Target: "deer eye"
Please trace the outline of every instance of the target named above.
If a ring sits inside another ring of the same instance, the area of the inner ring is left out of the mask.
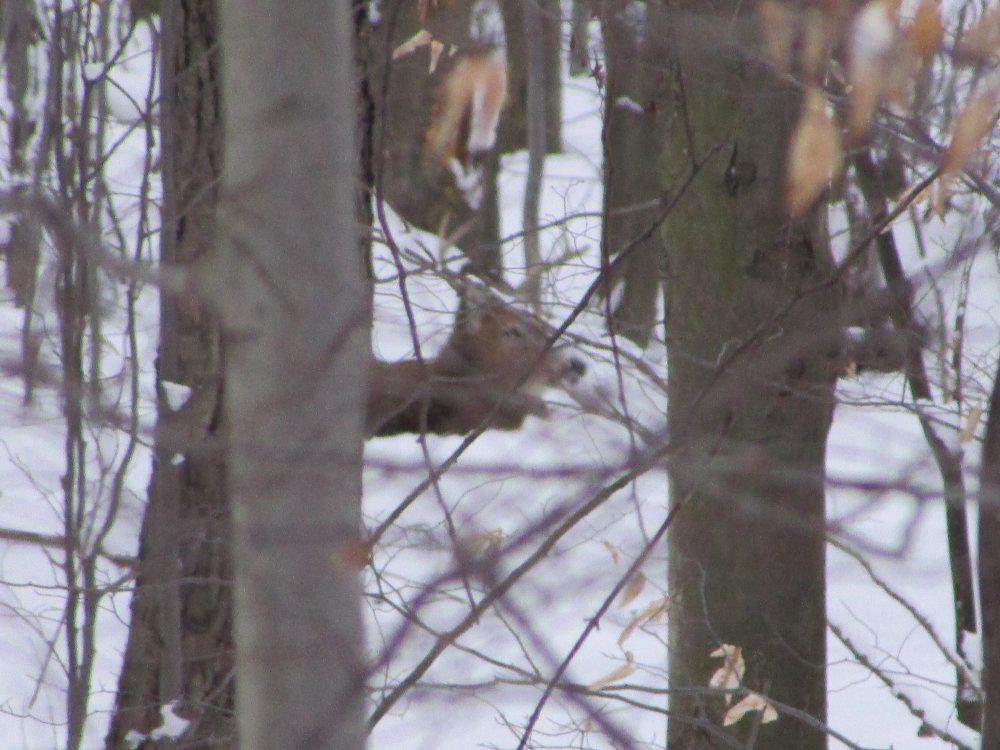
[[[522,338],[524,334],[523,330],[517,326],[511,326],[503,330],[503,336],[509,336],[518,338]]]

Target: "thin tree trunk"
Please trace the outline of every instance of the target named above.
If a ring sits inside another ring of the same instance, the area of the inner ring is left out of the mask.
[[[918,413],[920,424],[941,476],[945,503],[946,530],[952,585],[955,643],[956,652],[964,659],[963,633],[975,634],[977,629],[973,580],[974,566],[970,548],[965,489],[961,453],[951,449],[939,435],[929,415],[925,413]],[[932,404],[934,399],[922,354],[924,344],[919,324],[913,315],[913,292],[902,265],[891,226],[875,237],[876,251],[892,304],[888,313],[903,342],[904,372],[914,401]],[[888,206],[885,185],[869,152],[860,152],[853,159],[859,184],[870,211],[872,224],[887,214]],[[970,696],[968,686],[963,684],[962,670],[956,669],[956,716],[969,727],[979,726],[981,706]]]
[[[238,704],[240,739],[245,748],[361,748],[364,742],[361,594],[359,571],[365,563],[360,510],[364,409],[370,354],[370,304],[358,251],[358,228],[355,220],[357,165],[353,25],[348,3],[290,4],[273,0],[224,0],[222,10],[226,138],[224,243],[208,289],[222,308],[227,333],[226,410],[230,423],[229,483],[233,498]]]
[[[525,85],[526,101],[526,119],[528,150],[528,168],[526,177],[522,219],[522,227],[524,234],[525,281],[521,291],[524,298],[538,311],[541,304],[541,256],[538,230],[540,205],[546,152],[546,72],[543,41],[543,17],[536,0],[525,0],[521,7],[522,29],[526,59],[527,80]]]
[[[28,147],[37,125],[29,111],[29,95],[33,77],[30,55],[37,22],[34,0],[7,0],[0,9],[0,28],[2,36],[4,75],[10,111],[7,115],[9,158],[9,173],[6,177],[12,183],[22,183],[26,187],[31,181]],[[38,229],[30,217],[25,217],[12,224],[9,239],[0,249],[7,255],[6,267],[7,283],[15,293],[15,303],[30,308],[34,302],[34,291],[38,260]],[[53,46],[59,46],[62,40],[53,40]],[[60,66],[52,74],[62,75]]]
[[[574,77],[584,75],[590,72],[589,43],[588,27],[591,13],[591,4],[589,0],[573,0],[570,28],[569,59],[569,74]]]
[[[627,17],[629,5],[625,0],[613,0],[603,4],[601,16],[607,71],[603,139],[604,153],[604,213],[602,237],[602,259],[607,262],[624,248],[629,247],[629,255],[615,279],[608,279],[607,293],[617,283],[623,283],[622,293],[612,313],[610,323],[613,330],[643,346],[649,342],[655,322],[656,305],[661,283],[661,254],[657,235],[651,231],[662,209],[657,200],[662,190],[662,176],[654,166],[663,150],[669,87],[661,59],[647,55],[645,39],[649,35]],[[660,13],[659,7],[650,5],[646,13]]]
[[[534,3],[532,11],[540,17],[544,66],[546,153],[557,153],[561,151],[562,109],[561,105],[562,87],[561,63],[562,43],[561,6],[556,0],[499,0],[507,39],[508,53],[509,96],[508,107],[502,122],[498,139],[498,149],[502,153],[528,148],[529,115],[527,110],[529,69],[523,15],[524,4],[530,1]]]
[[[990,402],[980,472],[978,541],[979,549],[978,572],[981,597],[983,645],[983,686],[984,692],[982,734],[982,748],[1000,747],[1000,364],[999,362]]]
[[[226,488],[221,416],[223,357],[218,322],[208,306],[198,296],[161,295],[161,334],[157,360],[158,410],[153,467],[148,503],[140,536],[140,565],[133,597],[130,630],[115,709],[106,742],[109,748],[126,747],[125,737],[131,730],[143,735],[161,724],[163,707],[176,701],[174,711],[193,722],[182,737],[161,741],[156,747],[235,746],[231,574],[229,543],[229,506]],[[164,186],[160,256],[163,265],[193,268],[214,245],[222,137],[220,117],[217,20],[214,0],[194,0],[184,3],[165,3],[162,16],[161,144]],[[163,383],[189,386],[192,394],[181,410],[172,410]]]
[[[744,746],[756,730],[755,746],[772,750],[819,750],[827,745],[825,734],[790,717],[758,726],[752,718],[724,728],[725,698],[705,692],[711,676],[724,662],[709,655],[723,644],[740,646],[747,667],[741,686],[766,694],[825,722],[824,459],[833,405],[839,293],[827,280],[832,266],[823,211],[816,210],[797,222],[788,221],[783,205],[785,157],[790,132],[799,114],[799,94],[747,55],[726,54],[716,43],[742,50],[755,42],[747,33],[729,40],[730,29],[754,29],[738,2],[692,3],[672,4],[670,13],[647,24],[650,33],[673,43],[671,103],[663,165],[668,189],[717,148],[664,225],[668,358],[669,433],[679,448],[671,463],[671,492],[674,502],[687,498],[669,535],[670,594],[674,597],[669,640],[670,714],[668,748],[685,750],[715,748],[722,734]],[[711,40],[699,35],[711,28]]]
[[[379,24],[359,23],[359,43],[373,108],[373,179],[377,199],[382,200],[406,221],[430,233],[441,233],[464,252],[476,272],[484,276],[496,276],[502,268],[499,239],[497,174],[499,167],[495,151],[482,155],[482,197],[478,206],[471,205],[465,192],[457,186],[450,168],[428,157],[426,150],[427,134],[440,101],[443,82],[462,54],[504,45],[504,40],[474,34],[473,12],[488,15],[496,9],[492,2],[474,3],[470,0],[439,4],[427,3],[425,23],[420,20],[420,4],[403,0],[390,0],[380,12]],[[457,55],[441,54],[434,72],[430,70],[431,48],[426,45],[409,54],[393,59],[393,51],[425,27],[437,40],[458,50]]]
[[[49,72],[43,109],[43,116],[34,163],[29,165],[29,145],[39,124],[32,119],[28,110],[28,98],[32,81],[30,55],[37,22],[34,0],[11,0],[0,9],[7,97],[11,103],[7,126],[10,155],[10,183],[22,182],[20,190],[36,192],[41,188],[44,174],[48,167],[51,150],[50,146],[58,112],[57,98],[63,72],[61,42],[49,45]],[[7,285],[15,292],[15,303],[24,307],[21,331],[21,354],[24,383],[24,403],[32,402],[38,370],[38,355],[41,337],[36,328],[35,302],[41,241],[41,226],[31,212],[26,212],[11,224],[7,242],[0,245],[0,253],[6,256]]]

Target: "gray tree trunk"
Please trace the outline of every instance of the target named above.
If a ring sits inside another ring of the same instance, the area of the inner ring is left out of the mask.
[[[559,153],[561,149],[562,108],[561,104],[562,88],[561,62],[562,40],[561,5],[555,0],[500,0],[507,40],[508,52],[509,98],[508,109],[501,123],[498,148],[503,153],[528,148],[529,115],[528,104],[529,58],[524,30],[523,7],[528,2],[535,4],[529,13],[542,19],[540,26],[544,59],[545,119],[545,153]]]
[[[980,472],[978,545],[979,549],[978,574],[981,597],[983,646],[983,685],[984,693],[982,730],[982,748],[1000,747],[1000,363],[998,363],[989,409]]]
[[[157,747],[233,747],[236,743],[233,707],[232,574],[229,547],[229,506],[226,488],[222,413],[223,355],[218,321],[211,307],[199,296],[161,295],[160,341],[157,358],[158,410],[153,468],[147,507],[140,536],[139,566],[131,608],[130,629],[115,707],[106,743],[109,748],[126,748],[125,736],[131,731],[144,735],[162,723],[161,707],[176,700],[177,712],[192,722],[181,738],[159,740]],[[217,17],[214,0],[196,0],[188,3],[165,3],[162,16],[161,111],[163,198],[159,259],[163,265],[196,268],[214,246],[222,147],[220,112]],[[172,411],[162,385],[165,381],[189,386],[192,395],[180,411]]]
[[[465,254],[478,274],[494,277],[501,270],[497,181],[499,164],[495,151],[483,155],[483,196],[478,208],[471,207],[447,167],[428,159],[424,149],[443,83],[458,58],[442,52],[435,72],[429,72],[430,50],[427,45],[407,55],[391,60],[393,51],[424,27],[438,40],[463,52],[481,49],[485,40],[472,38],[472,13],[488,6],[487,2],[476,8],[471,0],[442,3],[427,3],[425,23],[421,23],[418,3],[405,1],[388,3],[375,24],[361,23],[359,39],[373,110],[373,181],[382,199],[406,221],[423,230],[447,235]],[[501,115],[501,128],[509,113]]]
[[[630,3],[625,0],[608,0],[601,7],[601,22],[607,70],[603,141],[604,149],[604,213],[602,237],[602,259],[609,260],[624,249],[628,254],[609,286],[623,284],[622,294],[612,314],[610,324],[615,331],[644,346],[650,339],[655,322],[656,304],[660,289],[662,252],[657,234],[652,230],[662,209],[657,201],[662,191],[662,175],[655,165],[662,157],[669,101],[669,81],[659,53],[648,51],[649,31],[628,18]],[[649,5],[647,15],[663,12],[657,5]]]
[[[569,55],[569,72],[571,76],[576,77],[589,74],[591,65],[589,47],[588,25],[591,13],[591,3],[587,0],[573,0],[572,5],[570,28]]]
[[[721,143],[664,225],[670,437],[678,447],[671,460],[671,500],[684,503],[669,534],[670,593],[676,598],[670,621],[670,718],[668,748],[716,748],[721,734],[744,746],[756,731],[755,747],[773,750],[819,750],[827,745],[824,733],[788,716],[757,727],[752,715],[732,727],[722,727],[725,700],[704,691],[722,660],[708,655],[723,643],[741,646],[747,664],[743,685],[825,721],[824,458],[833,405],[839,291],[828,280],[832,264],[822,210],[790,222],[784,210],[785,153],[800,104],[797,92],[752,60],[755,24],[747,7],[729,2],[677,2],[649,31],[672,41],[670,114],[664,155],[665,187],[675,190],[696,162]]]
[[[225,211],[222,226],[223,249],[209,296],[221,304],[227,340],[226,407],[230,426],[229,485],[233,498],[238,721],[242,747],[253,749],[296,748],[360,748],[364,745],[362,634],[359,570],[364,564],[360,511],[364,410],[370,355],[370,306],[358,245],[355,206],[357,163],[352,17],[348,3],[289,4],[272,0],[223,0],[221,6],[226,152],[224,169]]]
[[[6,93],[10,108],[7,118],[9,153],[9,181],[27,184],[30,180],[28,146],[36,126],[28,109],[30,88],[34,78],[29,59],[29,53],[35,37],[36,20],[34,3],[30,0],[8,0],[0,9],[0,31],[2,35],[3,61],[6,83]],[[9,242],[0,245],[0,251],[7,255],[6,269],[7,283],[15,293],[15,303],[24,306],[32,306],[38,259],[38,231],[31,220],[26,218],[12,224]]]

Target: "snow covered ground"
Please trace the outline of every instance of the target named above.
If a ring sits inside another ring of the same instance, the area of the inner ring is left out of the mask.
[[[501,717],[522,724],[540,695],[539,687],[518,685],[518,668],[551,673],[642,544],[665,517],[666,474],[653,470],[631,483],[570,533],[486,616],[437,661],[418,688],[379,723],[369,745],[374,748],[516,747],[517,736]],[[519,433],[484,433],[440,481],[441,496],[428,489],[385,534],[365,583],[370,596],[369,648],[374,659],[401,622],[397,607],[455,564],[440,503],[447,505],[463,538],[511,541],[555,509],[584,500],[595,473],[626,465],[632,445],[621,425],[584,411],[567,396],[553,392],[552,419],[531,419]],[[881,579],[920,612],[945,644],[953,646],[949,571],[937,475],[913,413],[876,402],[905,398],[901,377],[867,375],[844,384],[829,443],[829,517],[844,544],[868,548],[865,557]],[[63,590],[58,547],[0,540],[0,748],[56,749],[64,741]],[[924,629],[849,554],[831,546],[828,559],[828,609],[831,622],[896,681],[937,726],[974,742],[950,715],[955,671]],[[548,277],[549,317],[559,323],[593,278],[599,244],[601,197],[600,95],[590,79],[572,79],[565,87],[564,153],[547,159],[542,222],[580,211],[590,214],[544,233],[540,246],[554,258],[573,248],[580,254]],[[59,477],[65,472],[64,434],[58,391],[52,384],[39,387],[34,404],[24,407],[17,374],[0,376],[0,527],[58,536],[65,530]],[[921,722],[829,634],[829,725],[865,748],[947,748],[942,740],[916,736]],[[656,690],[665,688],[664,624],[658,620],[619,643],[629,620],[664,597],[665,555],[661,545],[644,566],[646,585],[624,608],[615,604],[570,667],[567,679],[589,685],[627,664],[634,668],[622,681]],[[373,529],[426,474],[425,455],[412,435],[371,441],[366,448],[364,514]],[[85,747],[101,747],[127,630],[128,594],[104,598]],[[982,257],[974,267],[967,342],[971,356],[992,350],[1000,326],[1000,281],[994,261]],[[140,444],[127,472],[122,510],[105,547],[112,553],[134,555],[149,469],[149,451]],[[421,277],[411,283],[419,329],[431,351],[447,335],[456,301],[446,284]],[[104,425],[88,435],[90,489],[103,513],[126,440],[122,430]],[[377,292],[375,349],[386,360],[409,354],[409,335],[396,291],[388,283]],[[143,425],[148,431],[152,413],[152,365],[157,337],[156,297],[148,288],[137,302]],[[628,368],[624,391],[630,415],[654,430],[663,425],[666,398],[651,380]],[[521,153],[505,157],[501,189],[503,233],[519,231],[526,159]],[[609,701],[609,717],[650,747],[663,746],[664,716]],[[589,398],[618,397],[616,369],[607,349],[583,346],[590,368],[580,391]],[[896,476],[937,492],[914,519],[917,504],[903,491],[888,492],[877,504],[848,485],[859,479],[887,481]],[[110,390],[127,399],[127,379],[115,354],[128,351],[119,304],[104,324],[110,342],[105,364]],[[580,712],[557,693],[536,731],[546,741],[604,746],[598,736],[553,738]],[[462,617],[466,593],[460,582],[446,586],[450,597],[419,612],[428,631],[448,629]],[[0,292],[0,363],[17,362],[21,317],[8,292]],[[433,635],[410,631],[402,649],[377,679],[399,680],[432,647]],[[607,343],[598,312],[588,310],[571,330],[586,339]],[[142,145],[136,133],[117,161],[120,180],[127,183]],[[665,355],[661,344],[631,352],[663,379]],[[43,354],[55,369],[56,324],[49,299]],[[426,444],[432,462],[443,461],[462,439],[433,438]],[[968,487],[974,492],[977,442],[965,444]],[[104,559],[98,582],[111,583],[123,569]],[[657,709],[666,703],[662,693],[637,693],[630,696]],[[438,243],[392,225],[397,241]],[[503,572],[511,571],[537,541],[505,560]],[[900,231],[906,262],[914,265],[916,252]],[[508,244],[509,266],[518,266],[519,244]],[[958,284],[950,276],[941,282],[946,294]]]

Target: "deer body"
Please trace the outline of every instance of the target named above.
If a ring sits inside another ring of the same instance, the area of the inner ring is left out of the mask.
[[[511,430],[519,428],[528,415],[544,416],[548,413],[544,401],[537,395],[539,390],[577,379],[586,368],[578,358],[566,356],[564,347],[547,348],[547,329],[539,320],[506,304],[496,297],[476,287],[471,287],[462,297],[454,328],[439,356],[421,362],[415,359],[394,362],[374,361],[371,375],[367,414],[367,434],[380,436],[408,433],[464,434],[488,420],[491,428]]]

